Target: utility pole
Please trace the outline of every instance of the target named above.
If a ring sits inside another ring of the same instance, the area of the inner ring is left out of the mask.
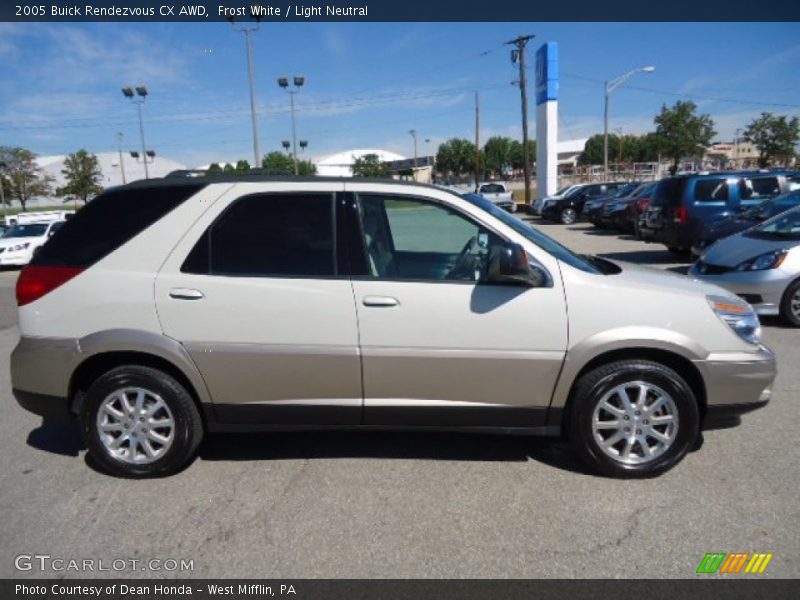
[[[254,85],[254,73],[252,41],[252,33],[261,27],[257,19],[256,25],[244,25],[236,22],[230,17],[230,21],[235,30],[245,34],[246,42],[248,76],[250,99],[252,128],[253,134],[254,168],[259,168],[261,161],[259,142],[258,121]]]
[[[117,133],[118,148],[119,160],[121,173],[122,183],[126,185],[126,178],[123,160],[122,150],[122,146],[123,134],[120,132]]]
[[[518,83],[521,91],[522,117],[523,149],[525,189],[525,201],[526,205],[530,205],[531,201],[531,168],[529,155],[528,138],[528,113],[527,90],[527,77],[525,59],[525,51],[527,43],[536,36],[527,34],[526,36],[520,36],[515,39],[508,42],[505,44],[516,46],[516,50],[512,52],[512,62],[518,62],[520,74]]]
[[[476,194],[479,187],[480,183],[480,139],[479,132],[480,126],[479,103],[479,95],[477,91],[475,93],[475,145],[476,149],[475,160],[475,188]]]
[[[6,209],[6,205],[4,189],[3,184],[3,171],[6,166],[6,162],[0,162],[0,201],[2,204],[2,210],[3,222],[5,225]]]

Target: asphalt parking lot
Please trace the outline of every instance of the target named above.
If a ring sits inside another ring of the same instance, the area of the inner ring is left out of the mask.
[[[212,436],[205,441],[198,460],[180,474],[162,480],[134,481],[111,478],[92,469],[75,428],[46,422],[20,409],[11,396],[7,359],[18,338],[13,290],[17,272],[0,272],[0,541],[0,577],[88,575],[69,572],[14,570],[16,555],[43,554],[70,559],[193,559],[192,573],[149,571],[120,573],[124,576],[176,577],[385,578],[696,577],[695,570],[706,552],[770,552],[775,554],[763,577],[800,577],[800,505],[797,498],[800,464],[797,440],[800,388],[800,332],[766,320],[763,340],[777,352],[780,370],[770,405],[745,417],[739,428],[706,432],[704,445],[675,469],[652,481],[618,481],[591,476],[565,449],[546,441],[512,437],[449,434],[299,433]],[[543,230],[576,250],[683,272],[687,269],[664,249],[580,225],[542,225]]]

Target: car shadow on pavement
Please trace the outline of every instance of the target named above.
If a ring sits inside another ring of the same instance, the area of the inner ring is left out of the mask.
[[[86,449],[80,430],[77,423],[44,419],[39,427],[30,432],[27,439],[27,444],[34,448],[55,454],[78,457],[81,451]]]
[[[688,258],[680,257],[666,250],[640,250],[636,251],[599,253],[598,256],[609,259],[614,260],[637,263],[645,265],[665,264],[684,263],[688,264],[692,261]]]
[[[589,473],[567,448],[551,439],[500,435],[455,433],[371,431],[367,432],[330,432],[284,432],[233,434],[211,434],[204,440],[199,452],[199,459],[210,461],[238,461],[279,460],[305,458],[313,459],[348,458],[408,459],[493,462],[522,462],[533,460],[564,470],[585,474]]]

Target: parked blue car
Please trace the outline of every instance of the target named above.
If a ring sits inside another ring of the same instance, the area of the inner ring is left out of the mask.
[[[643,238],[660,242],[676,253],[685,253],[700,239],[707,223],[731,216],[760,204],[766,200],[789,191],[792,183],[798,175],[792,172],[726,172],[680,175],[663,179],[656,185],[650,203],[643,216]]]

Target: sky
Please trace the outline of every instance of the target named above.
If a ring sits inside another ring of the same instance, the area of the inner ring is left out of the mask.
[[[378,148],[413,156],[412,128],[417,132],[419,155],[434,154],[439,143],[454,136],[474,139],[474,93],[480,95],[482,141],[495,134],[521,138],[521,115],[517,65],[512,65],[507,41],[521,34],[536,34],[528,49],[531,83],[535,51],[542,42],[558,41],[560,54],[559,139],[568,140],[603,132],[603,81],[642,66],[655,65],[655,72],[638,74],[611,95],[611,130],[640,134],[654,129],[653,118],[664,104],[691,99],[715,120],[718,140],[727,141],[761,111],[800,115],[800,23],[669,24],[665,23],[266,23],[253,35],[256,97],[259,113],[261,154],[281,149],[281,140],[292,139],[288,94],[277,85],[277,76],[303,75],[307,81],[296,96],[297,135],[309,143],[304,155],[312,159],[353,148]],[[150,91],[142,110],[148,149],[192,167],[218,161],[253,160],[245,44],[245,36],[226,22],[207,23],[0,23],[0,145],[26,147],[40,155],[63,154],[85,148],[92,152],[116,151],[118,131],[123,134],[123,150],[140,149],[137,111],[119,90],[124,86],[147,85]],[[530,132],[535,137],[535,105],[530,84]]]

